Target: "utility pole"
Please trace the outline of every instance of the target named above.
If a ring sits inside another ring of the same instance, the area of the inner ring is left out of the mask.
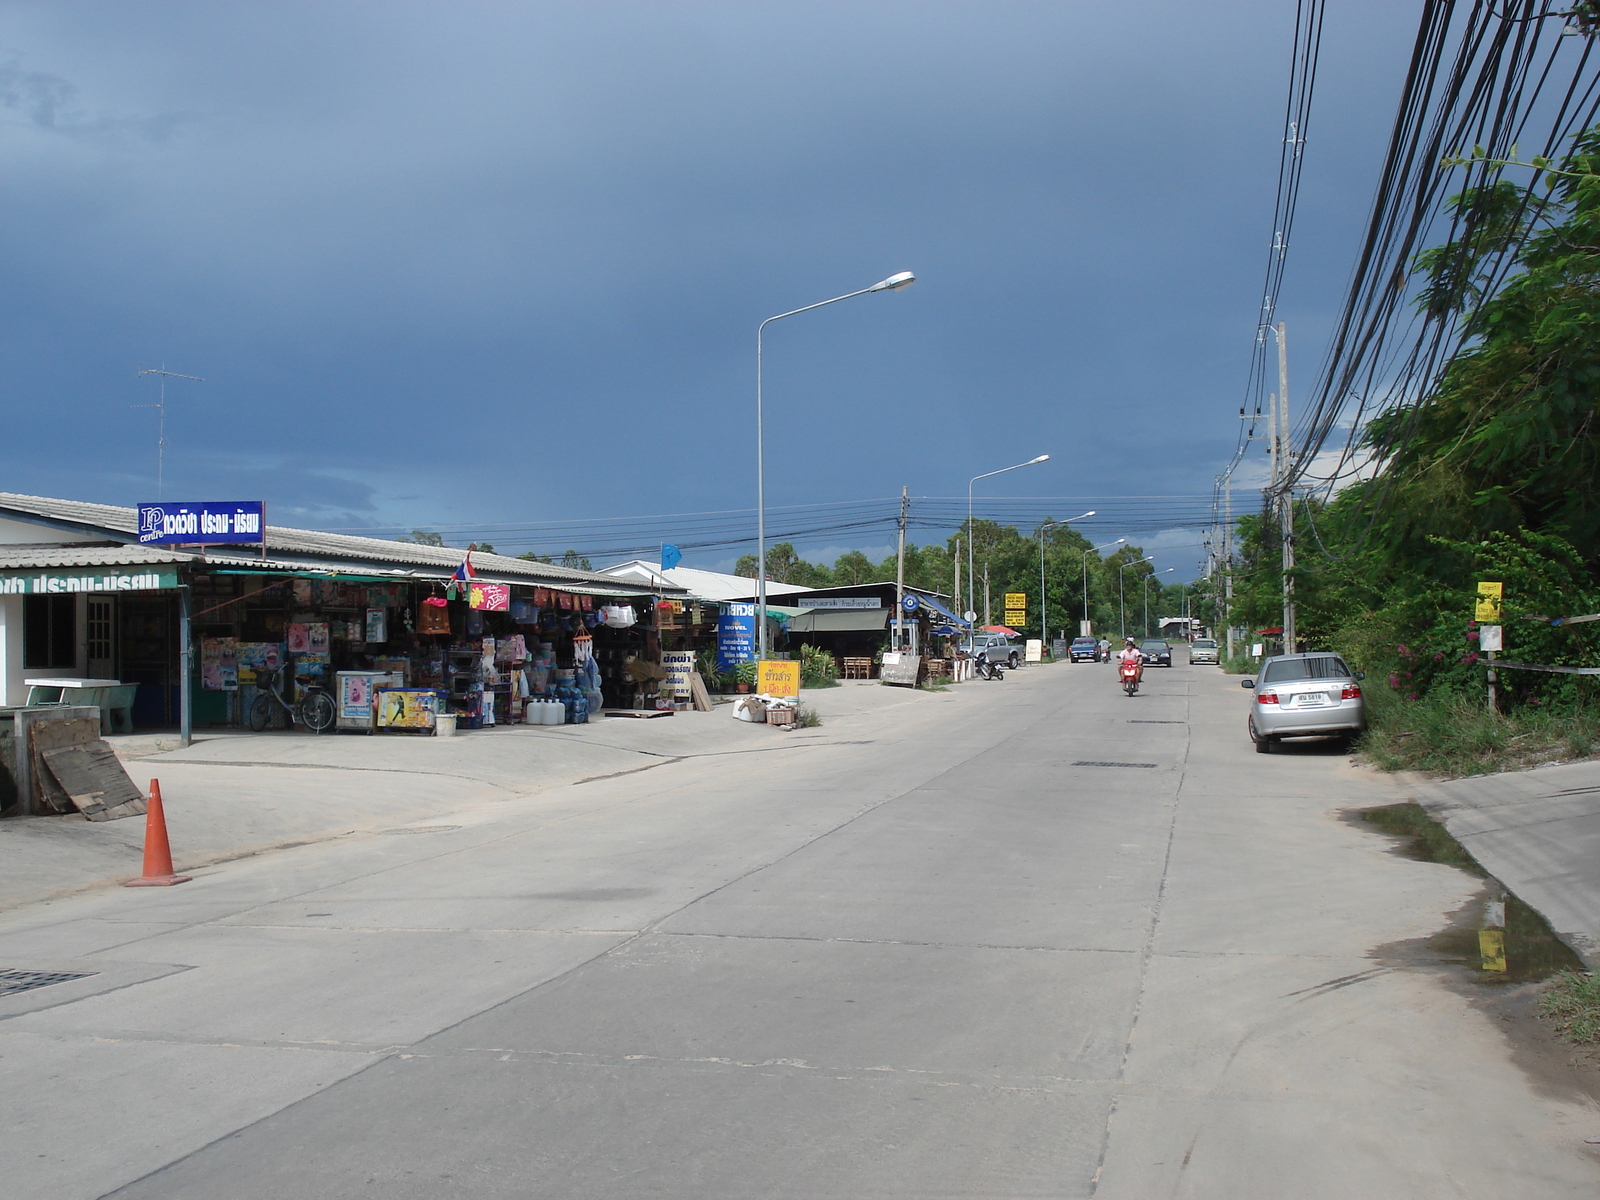
[[[1224,552],[1223,599],[1222,610],[1226,631],[1227,655],[1230,660],[1235,656],[1235,636],[1232,622],[1231,605],[1233,594],[1233,569],[1232,548],[1233,526],[1231,495],[1231,466],[1225,477],[1225,525],[1223,543]]]
[[[984,588],[985,598],[984,621],[986,626],[993,624],[992,618],[989,571],[989,565],[986,561],[984,572]]]
[[[952,595],[958,605],[961,594],[961,537],[957,536],[955,540],[953,590]]]
[[[1276,467],[1279,477],[1276,498],[1279,508],[1283,602],[1284,653],[1295,653],[1297,643],[1293,575],[1295,564],[1293,499],[1289,477],[1291,468],[1286,335],[1286,323],[1276,325],[1279,375]]]
[[[907,520],[908,500],[907,487],[903,485],[898,525],[898,537],[895,626],[894,646],[897,651],[904,648],[903,623],[904,595],[905,536]]]

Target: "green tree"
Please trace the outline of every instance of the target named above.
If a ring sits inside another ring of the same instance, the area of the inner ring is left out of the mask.
[[[445,542],[442,535],[437,532],[419,529],[413,529],[408,536],[404,535],[397,537],[396,541],[435,547],[445,547]]]

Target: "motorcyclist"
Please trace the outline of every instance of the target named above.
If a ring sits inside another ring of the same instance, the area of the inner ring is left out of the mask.
[[[1098,662],[1109,662],[1112,656],[1112,645],[1109,640],[1102,638],[1098,644],[1096,657]]]
[[[1136,680],[1142,683],[1142,672],[1144,663],[1143,656],[1132,637],[1126,637],[1124,648],[1117,653],[1116,658],[1119,665],[1118,677],[1120,681],[1122,664],[1132,663],[1136,669]]]

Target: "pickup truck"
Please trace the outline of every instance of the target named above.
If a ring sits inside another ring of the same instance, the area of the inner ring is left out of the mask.
[[[969,657],[976,658],[981,654],[991,663],[1014,668],[1019,666],[1021,659],[1020,651],[1004,634],[980,632],[962,644],[961,648]]]
[[[1074,663],[1082,661],[1097,661],[1099,656],[1099,643],[1097,638],[1090,636],[1081,636],[1073,639],[1069,649],[1069,660]]]

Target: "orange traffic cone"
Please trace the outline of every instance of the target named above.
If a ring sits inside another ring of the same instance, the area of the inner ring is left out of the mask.
[[[143,874],[141,878],[127,882],[124,886],[169,886],[191,881],[191,877],[174,875],[172,860],[158,779],[151,779],[144,849]]]

